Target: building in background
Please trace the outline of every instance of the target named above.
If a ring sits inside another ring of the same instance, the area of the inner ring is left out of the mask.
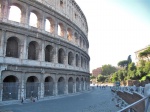
[[[97,68],[93,70],[92,71],[92,76],[93,76],[97,77],[100,73],[101,75],[102,69],[100,66],[99,68]]]
[[[145,50],[149,47],[150,47],[150,45],[147,46],[135,52],[136,59],[136,63],[137,67],[140,63],[139,63],[141,59],[139,56],[139,54]],[[149,59],[146,57],[142,57],[142,61],[143,60],[147,61]]]

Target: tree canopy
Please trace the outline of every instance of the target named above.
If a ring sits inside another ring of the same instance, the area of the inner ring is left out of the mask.
[[[117,71],[116,67],[113,66],[109,64],[108,65],[104,65],[102,66],[102,70],[101,74],[106,76],[111,74]]]

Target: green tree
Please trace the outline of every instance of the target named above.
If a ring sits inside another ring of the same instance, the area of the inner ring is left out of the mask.
[[[117,71],[116,67],[113,66],[109,64],[108,65],[104,65],[102,66],[102,70],[101,74],[105,76],[107,76]]]
[[[96,77],[91,75],[90,78],[91,79],[96,79]]]
[[[118,66],[123,67],[123,68],[127,67],[128,63],[128,61],[127,60],[123,60],[118,62]]]
[[[132,61],[131,56],[132,55],[129,55],[127,59],[129,65]]]
[[[107,77],[102,75],[98,75],[97,80],[99,82],[100,82],[104,83]]]
[[[145,65],[145,67],[143,69],[144,72],[148,74],[150,73],[150,62],[146,62]]]
[[[111,78],[113,83],[117,81],[118,81],[118,76],[116,71],[112,76],[112,78]]]

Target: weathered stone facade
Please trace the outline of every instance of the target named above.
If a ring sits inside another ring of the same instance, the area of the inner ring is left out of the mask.
[[[85,16],[79,7],[74,0],[1,0],[0,3],[0,101],[13,100],[28,99],[31,97],[43,98],[49,96],[55,96],[63,94],[69,94],[84,91],[89,89],[89,62],[90,58],[88,54],[89,43],[87,38],[88,32],[88,28]],[[10,9],[11,11],[11,6],[15,6],[19,8],[21,12],[21,17],[20,22],[13,21],[9,19]],[[30,15],[32,11],[37,17],[37,23],[34,27],[30,25]],[[47,31],[46,32],[45,25],[47,19],[50,23],[51,30]],[[58,34],[58,28],[60,28],[60,32]]]

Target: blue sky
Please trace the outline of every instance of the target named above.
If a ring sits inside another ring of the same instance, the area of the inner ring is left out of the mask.
[[[134,52],[140,49],[145,47],[150,44],[150,0],[85,0],[74,0],[77,2],[87,18],[89,30],[88,37],[90,45],[89,52],[90,58],[91,56],[90,67],[90,71],[105,64],[110,64],[114,66],[116,66],[119,61],[127,59],[128,55],[131,55],[133,61],[135,61],[135,56]]]

